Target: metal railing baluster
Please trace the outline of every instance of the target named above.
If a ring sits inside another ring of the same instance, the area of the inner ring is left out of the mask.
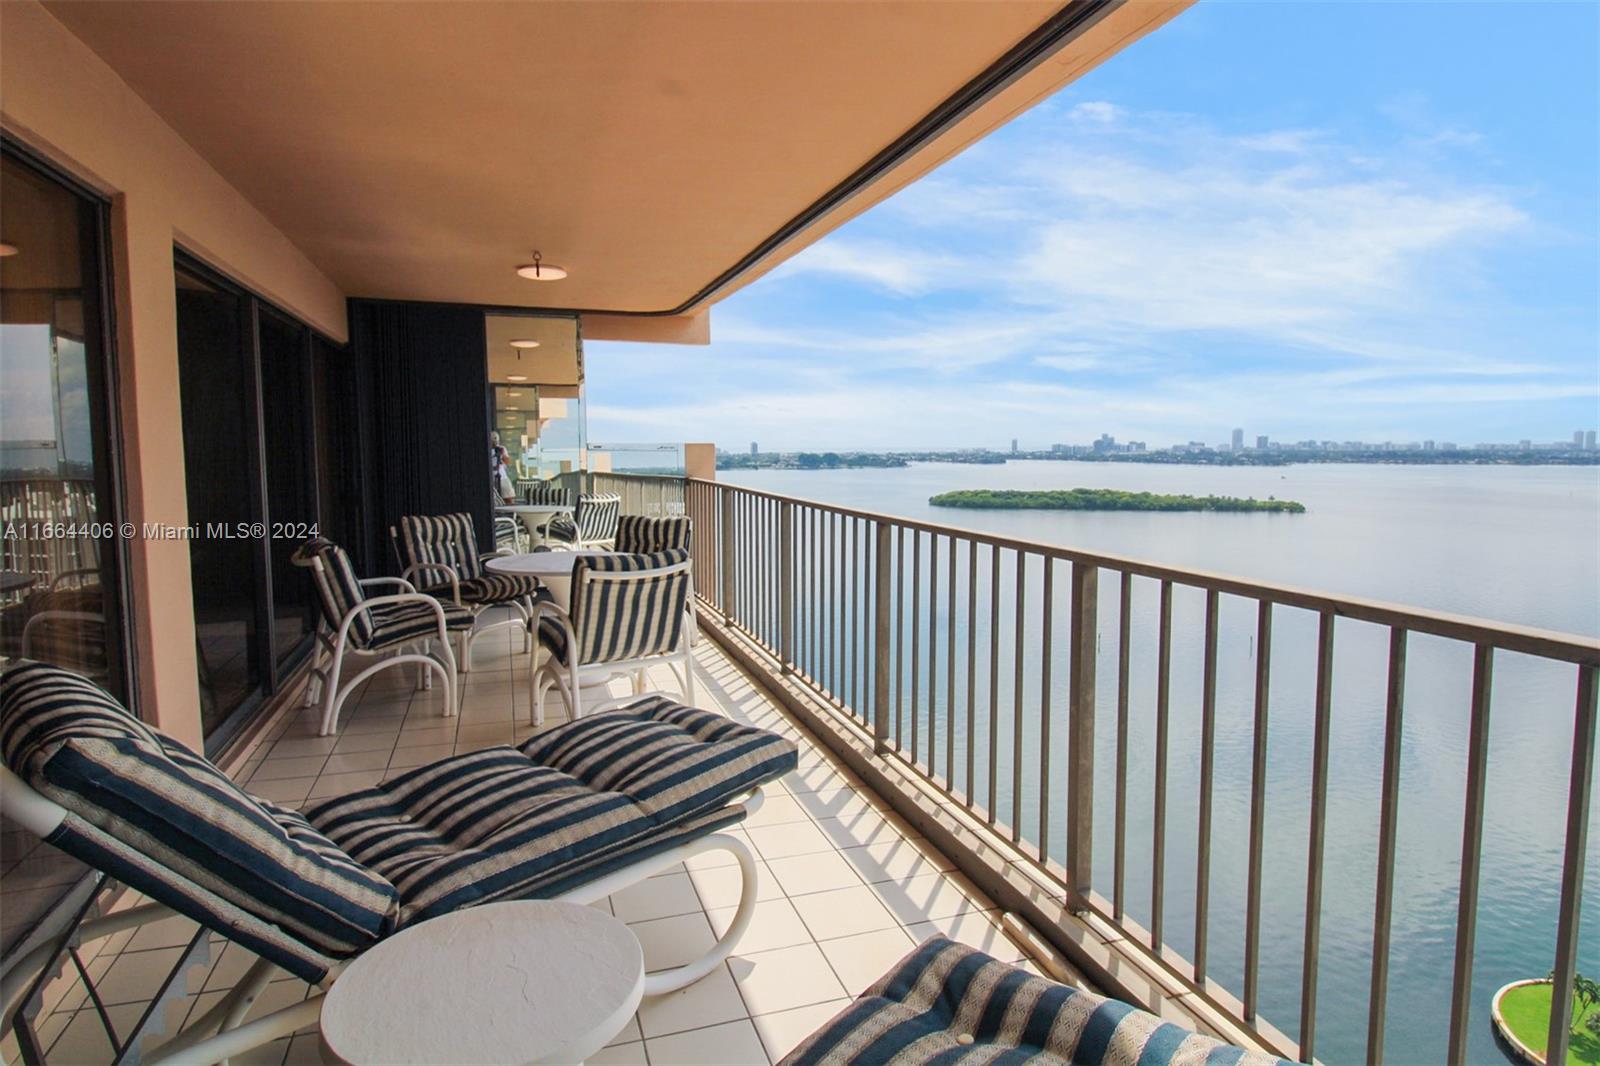
[[[1332,691],[1333,652],[1335,617],[1331,612],[1322,612],[1319,617],[1314,720],[1310,823],[1308,838],[1307,878],[1299,1043],[1302,1061],[1313,1062],[1320,952],[1321,902],[1322,897]]]
[[[1384,748],[1380,808],[1373,948],[1369,1000],[1367,1057],[1370,1066],[1380,1066],[1383,1055],[1397,828],[1407,635],[1403,628],[1393,627],[1390,632],[1387,679]]]
[[[1478,644],[1475,649],[1470,728],[1469,732],[1464,823],[1455,956],[1452,987],[1448,1061],[1454,1063],[1465,1062],[1471,1007],[1471,992],[1482,846],[1485,790],[1494,650],[1489,644]]]
[[[1594,750],[1596,738],[1597,690],[1600,686],[1600,667],[1579,666],[1569,790],[1552,991],[1552,1004],[1572,1003],[1581,914],[1590,803],[1593,786]],[[1552,1010],[1547,1036],[1546,1062],[1566,1063],[1569,1038],[1566,1013]]]
[[[1020,842],[1022,825],[1022,783],[1019,778],[1023,763],[1025,680],[1026,584],[1027,556],[1019,552],[1016,560],[1015,583],[1014,675],[1013,680],[1013,733],[1011,757],[1012,772],[1011,777],[1012,806],[1011,819],[1011,838],[1014,843]]]
[[[1168,758],[1172,601],[1173,589],[1171,581],[1162,581],[1160,589],[1155,743],[1154,754],[1154,807],[1152,829],[1152,865],[1150,937],[1152,950],[1159,952],[1162,943],[1164,899],[1167,786],[1167,764]]]
[[[1272,625],[1272,603],[1258,600],[1257,609],[1256,658],[1249,828],[1244,980],[1242,1005],[1244,1018],[1251,1022],[1256,1018],[1259,990],[1259,967],[1260,957],[1266,774],[1270,694],[1270,668]]]
[[[1120,575],[1119,595],[1118,678],[1117,684],[1113,877],[1113,916],[1119,922],[1126,914],[1126,849],[1129,705],[1130,701],[1130,649],[1132,598],[1132,574],[1124,570]]]
[[[1096,686],[1098,627],[1098,565],[1073,561],[1070,572],[1069,691],[1066,865],[1069,899],[1084,900],[1092,888]]]
[[[1051,748],[1051,695],[1052,681],[1053,591],[1054,561],[1045,556],[1042,560],[1043,570],[1043,582],[1041,595],[1043,618],[1041,629],[1041,665],[1039,731],[1039,825],[1037,841],[1040,861],[1048,863],[1051,784],[1050,766]]]
[[[1203,987],[1207,970],[1210,878],[1210,854],[1214,771],[1219,607],[1220,594],[1214,590],[1207,590],[1205,605],[1199,796],[1197,808],[1197,828],[1195,922],[1193,961],[1195,983]]]

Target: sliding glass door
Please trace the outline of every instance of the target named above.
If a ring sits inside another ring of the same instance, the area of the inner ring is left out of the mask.
[[[344,442],[343,427],[320,425],[317,383],[331,377],[323,363],[342,361],[344,352],[305,325],[181,253],[176,268],[180,382],[190,527],[195,530],[190,546],[203,724],[208,750],[226,744],[266,697],[280,688],[309,649],[314,620],[310,578],[290,561],[295,548],[308,537],[321,532],[322,501],[351,491],[345,472],[323,470],[318,442],[327,439],[326,451]]]
[[[126,646],[126,594],[122,582],[124,541],[116,534],[123,515],[104,249],[108,204],[0,141],[0,417],[0,660],[22,657],[53,663],[92,679],[131,707],[134,687]],[[0,957],[6,957],[86,872],[80,864],[8,822],[0,812]]]

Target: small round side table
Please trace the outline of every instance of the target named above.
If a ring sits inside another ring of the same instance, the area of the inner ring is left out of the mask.
[[[497,902],[432,919],[401,931],[360,956],[340,975],[326,997],[320,1017],[321,1049],[325,1062],[359,1066],[454,1063],[495,1064],[578,1063],[607,1044],[636,1012],[643,994],[644,966],[641,945],[626,925],[597,908],[555,901]]]

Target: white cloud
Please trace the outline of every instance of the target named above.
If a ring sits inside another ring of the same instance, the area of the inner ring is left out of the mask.
[[[1104,100],[1047,115],[1028,151],[982,144],[790,262],[716,311],[711,349],[672,351],[671,370],[639,378],[657,391],[643,401],[591,406],[591,421],[606,435],[760,441],[767,448],[994,445],[1017,434],[1040,441],[1088,439],[1102,430],[1155,443],[1216,435],[1235,423],[1298,435],[1349,436],[1407,420],[1429,436],[1467,416],[1488,440],[1526,404],[1600,401],[1595,367],[1540,333],[1536,350],[1508,324],[1520,313],[1481,266],[1507,249],[1550,238],[1511,192],[1436,164],[1463,132],[1408,119],[1388,147],[1348,144],[1329,130],[1297,128],[1218,132],[1188,115],[1133,113]],[[604,382],[604,360],[594,359],[591,380]],[[630,374],[650,361],[629,358]]]
[[[1105,101],[1088,101],[1078,104],[1070,111],[1070,117],[1076,120],[1107,124],[1115,121],[1123,115],[1123,109],[1113,103]]]

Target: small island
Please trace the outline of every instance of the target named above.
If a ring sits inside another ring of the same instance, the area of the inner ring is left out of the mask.
[[[1077,488],[1065,490],[959,490],[932,496],[929,501],[932,506],[976,509],[1021,510],[1209,512],[1262,512],[1300,514],[1307,510],[1302,503],[1270,497],[1266,499],[1132,492],[1109,489]]]

